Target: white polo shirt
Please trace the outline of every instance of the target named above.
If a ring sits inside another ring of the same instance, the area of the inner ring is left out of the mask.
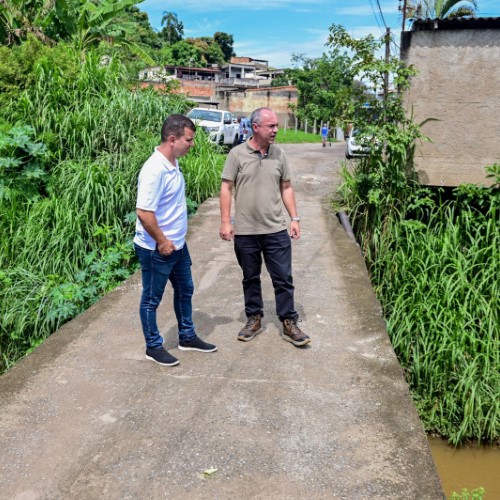
[[[138,191],[136,208],[154,212],[159,226],[165,236],[179,249],[184,246],[187,229],[187,210],[185,194],[185,181],[177,161],[175,166],[155,147],[155,151],[144,164],[140,172],[138,180]],[[156,242],[143,227],[141,221],[137,218],[134,241],[138,246],[152,250],[156,249]]]

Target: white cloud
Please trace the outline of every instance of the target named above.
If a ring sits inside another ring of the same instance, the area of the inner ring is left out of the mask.
[[[260,42],[255,41],[251,42],[240,43],[236,42],[234,46],[236,53],[240,56],[244,56],[268,60],[270,65],[277,68],[284,68],[291,67],[291,58],[293,53],[304,54],[308,57],[319,57],[324,53],[328,52],[329,49],[325,45],[328,35],[324,32],[318,31],[318,36],[307,40],[303,40],[295,45],[285,41],[275,40],[271,43],[267,40]]]
[[[142,11],[146,8],[152,10],[164,10],[175,11],[179,9],[201,12],[208,11],[225,11],[229,8],[227,0],[171,0],[166,4],[164,0],[146,0],[138,6]],[[299,6],[302,10],[305,4],[313,6],[327,6],[328,2],[324,0],[274,0],[271,6],[268,0],[254,0],[244,4],[244,10],[268,10],[272,7],[274,9],[293,9],[294,6]],[[235,8],[242,8],[240,5]]]

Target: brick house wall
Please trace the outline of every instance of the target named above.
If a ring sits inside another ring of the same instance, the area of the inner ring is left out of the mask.
[[[289,106],[291,104],[297,105],[297,91],[296,87],[290,86],[284,86],[282,87],[271,87],[260,89],[248,89],[243,92],[235,92],[227,93],[224,100],[220,99],[222,108],[226,104],[228,109],[239,116],[249,116],[253,110],[262,107],[269,107],[276,113],[281,127],[288,125],[294,124],[294,116]]]
[[[198,102],[200,106],[206,106],[229,110],[237,116],[249,116],[253,110],[259,107],[270,107],[277,115],[281,127],[294,125],[294,116],[288,104],[297,104],[297,90],[294,86],[278,87],[271,87],[241,90],[242,91],[225,90],[214,82],[209,82],[194,80],[187,80],[179,79],[181,85],[178,91]],[[157,89],[165,88],[164,83],[146,82],[140,82],[141,87],[152,86]]]

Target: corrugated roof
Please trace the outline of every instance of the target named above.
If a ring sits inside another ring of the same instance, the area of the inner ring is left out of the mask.
[[[477,17],[473,18],[457,18],[435,19],[417,19],[413,21],[411,31],[440,30],[485,29],[500,29],[500,17]]]

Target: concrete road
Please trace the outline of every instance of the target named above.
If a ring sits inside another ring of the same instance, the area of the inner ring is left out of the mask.
[[[195,319],[199,336],[218,345],[219,351],[211,354],[179,351],[169,289],[158,314],[167,346],[180,360],[180,366],[167,368],[145,360],[138,314],[140,277],[138,273],[75,320],[68,323],[0,379],[0,497],[4,499],[368,499],[441,499],[442,491],[427,442],[389,339],[357,245],[347,236],[329,207],[329,197],[339,180],[339,165],[343,155],[343,143],[324,148],[318,144],[285,146],[293,170],[303,237],[292,245],[297,308],[302,318],[301,328],[313,338],[309,347],[300,349],[280,339],[271,283],[265,271],[265,308],[264,331],[250,343],[237,342],[236,335],[244,321],[240,271],[230,243],[218,238],[219,216],[217,199],[207,200],[190,223],[189,245],[194,264],[195,292]]]

